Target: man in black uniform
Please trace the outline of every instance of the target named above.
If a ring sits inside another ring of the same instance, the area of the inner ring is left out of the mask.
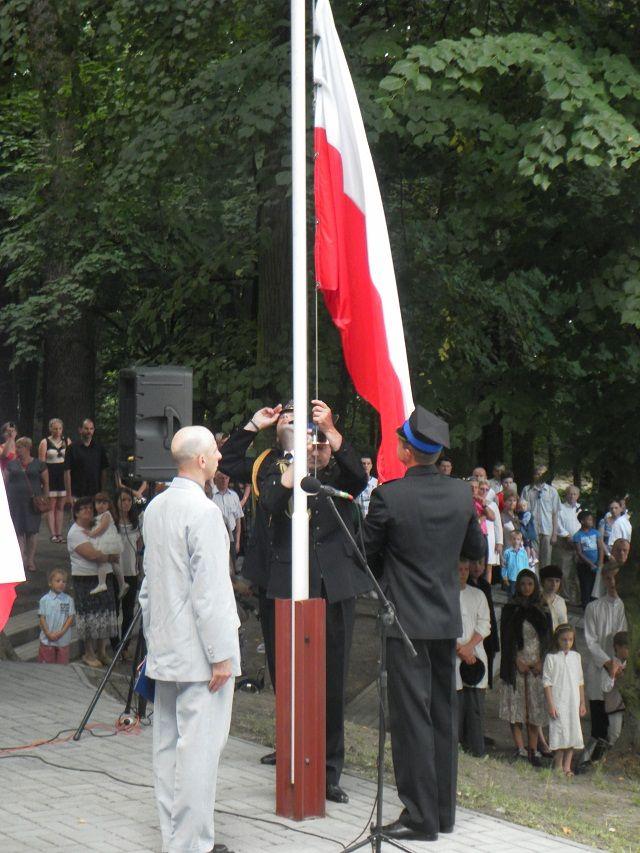
[[[324,597],[326,601],[326,743],[327,799],[346,804],[348,797],[339,784],[344,758],[344,709],[348,662],[355,618],[355,595],[370,589],[369,581],[358,567],[353,551],[331,509],[324,494],[308,497],[310,520],[309,597]],[[293,467],[279,450],[273,450],[260,464],[255,480],[260,488],[255,524],[260,526],[257,536],[250,546],[245,562],[245,576],[261,587],[261,607],[272,613],[275,598],[291,598],[291,505],[293,490]],[[324,484],[357,495],[366,486],[367,478],[357,453],[335,428],[330,408],[321,400],[313,400],[312,421],[320,432],[310,437],[308,455],[309,470]],[[232,436],[223,447],[221,466],[226,473],[230,470],[229,444],[232,463],[243,440],[247,448],[251,440],[246,438]],[[355,509],[349,502],[337,500],[335,505],[349,529],[354,532]],[[266,650],[274,647],[274,621],[272,616],[263,622]],[[279,410],[278,406],[267,413],[262,409],[251,419],[258,430],[267,418],[278,418]],[[285,426],[277,425],[279,440],[288,443]]]
[[[467,483],[440,474],[435,464],[443,447],[449,444],[448,424],[419,406],[398,431],[398,457],[408,467],[404,478],[384,483],[373,492],[364,528],[366,552],[374,570],[382,570],[382,584],[417,652],[417,658],[411,658],[394,628],[387,641],[389,711],[394,769],[399,796],[405,807],[398,820],[382,829],[387,836],[399,840],[435,840],[440,832],[451,832],[455,821],[457,766],[457,713],[455,667],[456,638],[461,635],[458,563],[461,553],[472,560],[483,557],[485,545]]]

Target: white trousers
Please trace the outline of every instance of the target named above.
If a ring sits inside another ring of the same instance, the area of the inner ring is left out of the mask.
[[[234,690],[234,678],[230,680],[216,693],[209,692],[207,682],[174,682],[156,681],[153,720],[153,750],[154,784],[164,853],[208,853],[214,845],[214,806],[219,758],[228,738]]]

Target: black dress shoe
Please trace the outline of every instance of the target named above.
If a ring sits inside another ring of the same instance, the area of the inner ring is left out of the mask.
[[[392,823],[382,826],[381,831],[384,836],[390,839],[400,840],[408,840],[437,841],[438,837],[438,833],[426,833],[425,831],[410,824],[406,824],[397,819]]]
[[[276,753],[275,751],[265,755],[260,758],[260,764],[272,766],[276,765]]]
[[[219,843],[215,843],[210,853],[233,853],[233,851],[228,848],[225,844]]]
[[[346,792],[337,784],[326,784],[326,799],[333,802],[345,804],[349,802],[349,798]]]

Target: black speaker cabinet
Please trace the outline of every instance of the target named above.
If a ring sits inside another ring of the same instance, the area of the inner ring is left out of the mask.
[[[168,480],[175,476],[176,470],[170,452],[172,438],[179,429],[192,423],[193,378],[191,368],[168,365],[131,367],[120,371],[119,386],[119,433],[118,440],[119,462],[122,471],[145,480]]]

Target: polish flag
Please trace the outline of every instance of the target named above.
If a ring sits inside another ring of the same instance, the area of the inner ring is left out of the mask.
[[[25,577],[22,559],[15,530],[11,519],[4,481],[0,472],[0,541],[1,545],[0,554],[0,631],[3,630],[9,618],[16,597],[15,588],[17,584],[25,581]]]
[[[380,414],[382,439],[377,461],[378,477],[383,481],[403,476],[405,469],[396,457],[396,430],[411,414],[413,403],[403,328],[392,257],[380,192],[354,87],[336,29],[328,0],[318,0],[315,12],[315,34],[318,38],[314,62],[314,81],[316,85],[315,127],[314,131],[316,232],[315,243],[316,281],[323,293],[328,310],[341,335],[345,362],[358,394],[370,403]]]

